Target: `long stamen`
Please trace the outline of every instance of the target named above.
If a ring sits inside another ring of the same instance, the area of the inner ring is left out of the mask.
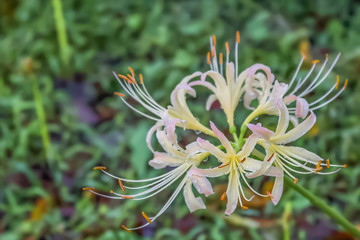
[[[235,52],[235,78],[236,79],[238,75],[238,46],[240,42],[240,34],[238,30],[236,33],[236,37]]]

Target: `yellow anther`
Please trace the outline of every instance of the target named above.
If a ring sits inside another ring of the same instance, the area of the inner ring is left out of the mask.
[[[128,232],[131,233],[131,231],[123,225],[122,224],[122,228]]]
[[[238,30],[236,33],[236,42],[239,43],[240,43],[240,34]]]
[[[348,84],[348,79],[346,79],[343,90],[345,90]]]
[[[337,76],[336,89],[338,89],[340,79],[338,74]]]
[[[312,64],[319,63],[319,60],[314,60],[313,59]]]
[[[330,168],[330,160],[328,159],[326,160],[327,166],[327,168]]]
[[[152,222],[149,218],[144,212],[144,210],[142,213],[143,217],[147,220],[150,225]]]
[[[107,168],[103,166],[98,166],[93,168],[95,170],[106,170]]]
[[[125,191],[123,184],[121,180],[122,179],[118,179],[119,184],[123,192],[124,191]]]
[[[132,68],[130,67],[127,68],[130,70],[130,71],[133,77],[135,76],[135,74]]]
[[[120,96],[121,97],[125,97],[125,95],[121,93],[117,92],[114,92],[114,94]]]
[[[216,39],[215,35],[212,36],[213,42],[213,46],[216,47]]]
[[[112,190],[108,191],[112,194],[114,194],[114,191]]]
[[[298,182],[298,178],[295,178],[294,180],[294,184],[297,184]]]
[[[207,62],[210,66],[211,63],[210,52],[208,52],[207,55]]]
[[[243,205],[242,207],[241,205],[241,209],[247,210],[249,208]]]
[[[219,55],[219,62],[221,66],[223,63],[223,55],[221,52]]]
[[[121,196],[122,198],[127,199],[134,199],[134,197],[132,196]]]
[[[221,201],[225,199],[226,195],[226,192],[224,192],[221,197],[220,199]]]
[[[83,187],[82,190],[84,191],[89,190],[93,190],[94,192],[95,188],[93,187]]]
[[[226,42],[225,43],[227,54],[230,54],[229,44],[230,43]]]
[[[140,73],[139,77],[140,75],[139,79],[140,77],[140,84],[143,84],[143,77],[141,73]]]

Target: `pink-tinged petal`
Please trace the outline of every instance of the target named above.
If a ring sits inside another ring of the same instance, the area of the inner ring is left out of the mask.
[[[300,116],[303,120],[306,117],[309,111],[309,105],[307,101],[303,98],[297,98],[296,107],[296,109],[295,114],[297,118],[300,118]]]
[[[299,123],[298,119],[294,116],[290,115],[289,117],[291,124],[292,122],[293,127],[295,127],[299,125]]]
[[[236,209],[239,197],[239,188],[237,176],[235,172],[236,171],[231,171],[230,174],[229,178],[229,182],[228,187],[226,193],[227,198],[227,202],[225,214],[227,215],[231,215],[234,211]]]
[[[265,174],[269,169],[272,165],[275,160],[276,160],[277,156],[273,152],[269,151],[268,152],[264,159],[261,163],[261,165],[258,170],[257,170],[252,173],[247,174],[245,175],[249,178],[254,178]],[[244,161],[247,162],[248,160]]]
[[[259,123],[255,125],[250,123],[246,125],[256,136],[262,138],[266,140],[269,140],[270,137],[274,136],[275,133],[272,131],[264,127],[262,127],[260,123]]]
[[[200,197],[195,197],[193,192],[192,187],[191,180],[187,180],[187,181],[184,187],[183,192],[184,197],[186,204],[190,211],[191,212],[193,212],[200,209],[206,209],[206,207],[204,203]]]
[[[302,122],[298,125],[286,133],[285,134],[277,135],[271,138],[271,141],[276,144],[286,144],[294,141],[301,137],[311,129],[314,125],[316,121],[316,116],[312,111],[311,113],[308,118],[307,118]]]
[[[297,100],[297,96],[293,95],[288,95],[290,96],[286,96],[283,100],[286,105],[288,105],[293,102]]]
[[[288,110],[286,106],[281,100],[275,99],[274,98],[274,103],[277,108],[279,112],[279,118],[277,127],[276,131],[276,135],[280,135],[285,133],[288,127],[289,123],[289,115]]]
[[[219,177],[225,175],[226,175],[229,173],[229,169],[230,169],[229,165],[225,165],[227,166],[214,168],[208,169],[202,169],[196,168],[196,171],[195,171],[191,174],[201,176],[214,178]]]
[[[277,205],[281,198],[283,191],[283,184],[284,180],[282,179],[285,177],[276,177],[275,180],[271,195],[272,195],[271,199],[274,205]],[[278,166],[277,166],[278,168],[280,167]]]
[[[249,157],[248,157],[244,163],[241,166],[243,169],[249,172],[255,172],[260,170],[263,162],[258,160],[253,159]],[[281,171],[278,168],[271,166],[264,172],[264,174],[262,175],[267,176],[276,177],[283,176]],[[246,176],[250,175],[250,173],[248,174],[246,174]]]
[[[168,166],[173,167],[179,166],[180,165],[184,163],[184,159],[181,159],[173,157],[165,153],[157,152],[154,153],[154,157],[153,159],[149,161],[149,165],[154,168],[156,169],[160,169]]]
[[[274,75],[271,73],[271,69],[269,67],[262,64],[255,64],[248,68],[248,74],[250,77],[254,77],[256,72],[260,70],[264,71],[266,75],[269,82],[270,83],[272,83],[274,79]]]
[[[198,145],[204,150],[208,152],[212,155],[216,157],[219,161],[223,162],[226,157],[226,154],[223,152],[217,147],[212,144],[208,141],[200,138],[199,136],[197,139],[197,141]]]
[[[251,102],[256,98],[256,94],[251,90],[246,90],[244,97],[244,104],[245,108],[250,109],[248,110],[253,110],[254,108],[250,106]]]
[[[200,194],[204,194],[207,197],[212,194],[214,193],[213,190],[212,186],[210,182],[206,177],[199,175],[196,168],[193,168],[189,170],[187,174],[191,179],[194,186]]]
[[[210,125],[213,132],[218,138],[222,144],[222,146],[226,149],[227,153],[231,153],[235,154],[235,153],[229,141],[223,133],[216,127],[214,123],[210,121]]]
[[[280,83],[277,81],[275,81],[272,91],[271,95],[273,98],[282,99],[288,88],[288,85],[284,83]]]
[[[249,137],[246,141],[241,151],[237,154],[238,156],[242,155],[242,157],[246,157],[249,156],[254,149],[257,143],[258,139],[258,137],[254,134],[253,134],[249,136]]]
[[[187,145],[186,144],[185,150],[186,148],[186,154],[189,156],[199,153],[205,152],[207,151],[203,149],[198,143],[199,142],[193,142],[191,143]]]
[[[206,72],[207,73],[203,73],[201,76],[201,81],[205,81],[208,73]]]
[[[156,123],[148,132],[146,138],[146,142],[149,149],[154,153],[154,151],[151,144],[151,140],[153,135],[156,130],[160,129],[160,127],[164,125],[164,122],[162,121],[160,121]]]
[[[206,110],[209,111],[213,103],[217,100],[217,96],[215,94],[211,94],[208,98],[206,102]]]
[[[301,160],[305,162],[309,162],[315,165],[320,161],[323,161],[323,158],[322,158],[316,154],[307,150],[304,148],[292,146],[279,146],[282,152],[283,152],[290,157],[294,158],[295,159]]]
[[[163,131],[157,131],[156,134],[157,138],[159,143],[165,151],[167,153],[174,157],[186,159],[187,156],[184,154],[184,150],[182,149],[177,145],[176,145],[169,141],[169,140],[165,132]]]
[[[175,119],[165,118],[164,120],[164,124],[166,129],[166,133],[168,137],[168,138],[173,144],[177,144],[177,136],[175,132],[176,126],[180,120],[181,119]]]

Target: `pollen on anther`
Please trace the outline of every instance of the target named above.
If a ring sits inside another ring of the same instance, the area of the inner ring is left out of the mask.
[[[294,184],[297,184],[298,182],[298,178],[295,178],[294,180]]]
[[[95,170],[106,170],[107,168],[103,166],[98,166],[93,168]]]
[[[132,83],[132,81],[129,81],[131,80],[127,78],[127,77],[120,74],[118,74],[118,76],[129,83]]]
[[[268,159],[267,161],[269,161],[273,158],[274,154],[274,152]]]
[[[240,34],[238,30],[236,33],[236,42],[239,43],[240,43]]]
[[[346,79],[343,90],[345,90],[348,84],[348,79]]]
[[[115,192],[112,190],[109,191],[111,195],[112,194]]]
[[[125,97],[125,95],[121,93],[117,92],[114,92],[114,95],[117,95],[121,97]]]
[[[143,217],[147,220],[150,225],[152,222],[149,218],[145,213],[143,210],[142,213]]]
[[[230,43],[226,42],[225,43],[227,54],[230,54],[229,44]]]
[[[223,55],[221,52],[219,55],[219,62],[221,66],[223,63]]]
[[[330,160],[328,159],[326,160],[327,166],[327,168],[330,168]]]
[[[128,232],[131,233],[131,231],[123,225],[122,224],[122,228]]]
[[[221,197],[220,199],[221,201],[225,199],[226,195],[226,192],[224,192]]]
[[[242,207],[241,205],[241,209],[247,210],[249,208],[243,205]]]
[[[215,35],[212,36],[213,42],[213,46],[216,47],[216,39]]]
[[[141,73],[140,73],[139,77],[140,79],[140,84],[143,84],[143,77]]]
[[[211,62],[210,53],[209,51],[207,54],[207,64],[209,64],[210,66]]]
[[[94,192],[95,188],[93,187],[83,187],[82,190],[84,191],[89,190],[93,190]]]
[[[319,63],[319,60],[314,60],[313,59],[312,64]]]
[[[121,196],[122,198],[127,199],[134,199],[134,197],[132,196]]]
[[[336,88],[337,90],[339,85],[340,79],[339,75],[338,74],[337,77]]]
[[[347,164],[343,164],[345,165],[342,167],[347,168]]]
[[[122,179],[118,179],[119,184],[123,192],[124,191],[125,191],[123,184],[121,180]]]
[[[127,68],[130,70],[130,71],[133,77],[134,75],[135,77],[135,74],[132,68],[130,67]]]
[[[322,170],[324,168],[322,167],[318,167],[315,169],[315,173],[317,173],[317,172]]]

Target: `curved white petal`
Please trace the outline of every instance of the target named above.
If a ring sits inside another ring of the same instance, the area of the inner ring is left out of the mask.
[[[275,99],[274,102],[279,111],[279,118],[277,127],[276,131],[276,135],[280,135],[285,133],[288,127],[289,121],[289,115],[288,110],[286,106],[281,100]]]
[[[211,94],[208,98],[206,102],[206,110],[209,111],[213,103],[217,100],[217,96],[215,94]]]
[[[148,132],[146,138],[146,142],[149,149],[153,152],[154,152],[154,151],[151,144],[151,140],[153,135],[155,131],[161,128],[164,124],[164,122],[162,121],[157,121],[159,122],[155,122],[157,123],[152,127],[151,128]]]
[[[306,133],[312,128],[316,121],[316,116],[312,111],[311,113],[308,118],[307,118],[302,122],[298,125],[286,133],[277,135],[271,138],[271,142],[277,144],[284,144],[292,142],[303,136]]]
[[[284,83],[280,83],[276,80],[273,87],[271,94],[271,97],[279,99],[282,99],[288,88],[288,85]]]
[[[165,153],[157,152],[154,153],[154,157],[153,159],[149,161],[149,165],[154,168],[156,169],[160,169],[168,166],[173,167],[179,166],[185,162],[185,159],[181,158],[175,158]]]
[[[186,204],[190,211],[191,212],[193,212],[199,209],[206,209],[206,207],[203,201],[200,197],[195,197],[193,192],[192,190],[192,186],[190,178],[186,183],[183,190],[183,193]]]
[[[295,116],[298,118],[302,117],[300,118],[304,119],[306,117],[309,111],[309,105],[307,101],[303,98],[297,98],[296,105]]]
[[[249,137],[246,141],[242,149],[237,155],[238,156],[246,157],[249,156],[254,149],[257,143],[258,139],[258,137],[254,134],[253,134],[249,136]]]
[[[308,162],[313,162],[311,163],[317,164],[318,162],[323,160],[323,158],[312,152],[311,152],[304,148],[292,146],[277,146],[277,148],[280,148],[282,152],[293,158],[301,160]]]
[[[272,131],[266,128],[261,126],[261,123],[256,124],[256,125],[250,123],[246,125],[256,136],[262,138],[266,140],[269,140],[270,137],[274,136],[275,133]]]
[[[208,152],[212,155],[214,155],[219,161],[224,162],[225,157],[226,159],[226,154],[223,152],[218,148],[212,144],[208,141],[200,138],[199,136],[197,139],[197,141],[198,145],[203,149]]]
[[[223,133],[216,127],[214,123],[210,121],[210,125],[213,132],[218,138],[222,144],[222,146],[226,149],[227,153],[235,153],[229,141]]]
[[[206,177],[199,175],[198,171],[197,173],[197,168],[193,168],[189,170],[187,174],[191,179],[194,186],[200,194],[204,194],[207,197],[212,194],[214,193],[213,190],[212,186],[210,182]]]
[[[261,165],[256,167],[258,167],[258,169],[252,173],[249,173],[245,175],[249,178],[254,178],[265,174],[269,170],[273,163],[276,159],[277,156],[270,151],[268,151],[267,154],[262,162],[261,163],[260,161]],[[251,159],[249,159],[244,162],[246,162],[248,161],[254,165],[259,161],[255,162],[256,160],[251,161]],[[272,170],[270,171],[274,171],[274,170]],[[275,168],[276,169],[275,172],[277,169]]]
[[[227,198],[227,202],[225,214],[227,215],[231,215],[234,211],[236,209],[239,197],[239,188],[237,176],[234,170],[230,172],[229,178],[229,182],[228,187],[226,193]]]
[[[169,141],[169,140],[165,132],[163,131],[157,131],[156,134],[158,141],[162,147],[165,151],[167,153],[174,157],[181,158],[186,158],[186,156],[184,153],[183,149],[182,149],[177,145],[176,145]],[[181,150],[183,151],[178,151]]]
[[[210,169],[203,169],[197,168],[195,172],[192,174],[196,174],[200,176],[209,177],[213,178],[218,177],[225,175],[229,173],[229,169],[230,169],[229,165],[227,165],[223,167],[219,167]]]
[[[283,184],[284,180],[282,179],[285,177],[281,176],[283,177],[276,177],[275,180],[271,195],[272,195],[271,199],[274,205],[277,205],[280,200],[281,197],[283,192]],[[277,165],[276,163],[277,167],[280,167]],[[284,171],[282,170],[281,170],[282,172]]]

